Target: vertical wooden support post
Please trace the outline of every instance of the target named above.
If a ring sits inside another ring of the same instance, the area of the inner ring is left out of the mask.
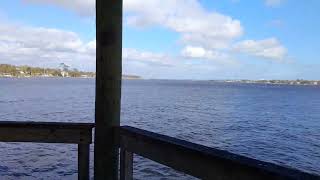
[[[90,145],[88,144],[78,144],[78,180],[89,180],[89,162]]]
[[[133,153],[128,151],[123,148],[121,148],[120,155],[120,180],[132,180],[133,178]]]
[[[112,132],[113,128],[120,125],[120,114],[121,92],[122,62],[122,0],[96,0],[96,91],[95,126],[94,169],[94,176],[95,180],[111,180],[118,179],[118,171],[119,151],[114,141],[114,133]]]

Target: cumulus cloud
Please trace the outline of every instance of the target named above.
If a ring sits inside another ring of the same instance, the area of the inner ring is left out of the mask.
[[[239,42],[233,45],[233,50],[237,52],[244,53],[255,56],[268,59],[279,60],[284,60],[287,54],[287,49],[275,38],[270,38],[268,39],[260,40],[254,41],[256,40],[247,40]]]
[[[181,33],[181,42],[185,44],[197,46],[201,45],[207,48],[225,48],[234,39],[240,37],[243,33],[243,29],[239,21],[229,16],[224,15],[217,12],[209,12],[202,7],[198,0],[124,0],[125,22],[129,25],[141,28],[153,26],[161,26],[167,28],[176,32]],[[24,0],[25,2],[32,3],[44,3],[51,4],[72,10],[82,15],[94,16],[95,0],[75,0],[71,1],[59,0]]]
[[[135,27],[142,29],[152,27],[160,27],[177,33],[179,37],[178,41],[183,48],[177,57],[163,53],[157,53],[129,48],[123,49],[124,70],[128,69],[132,72],[136,72],[137,68],[146,68],[148,65],[148,71],[154,72],[158,68],[176,67],[175,72],[185,68],[191,68],[201,67],[201,69],[211,68],[215,69],[220,65],[229,65],[235,62],[231,56],[233,52],[244,53],[265,59],[281,60],[286,56],[287,50],[277,39],[273,38],[262,40],[248,40],[237,42],[242,37],[244,30],[239,20],[227,15],[214,11],[209,11],[202,6],[199,0],[124,0],[124,19],[126,26]],[[33,35],[36,48],[32,49],[27,45],[28,49],[18,48],[21,55],[28,57],[26,54],[30,54],[30,59],[34,59],[38,56],[44,57],[48,61],[57,57],[67,59],[73,59],[75,64],[84,64],[90,62],[90,66],[95,67],[95,53],[96,41],[83,42],[76,33],[58,30],[42,28],[43,31],[42,38],[37,38],[38,35]],[[32,3],[49,4],[64,8],[75,12],[83,16],[94,17],[95,13],[95,0],[22,0],[26,3]],[[266,5],[271,6],[276,6],[282,3],[284,0],[265,0]],[[41,28],[28,28],[24,27],[19,30],[30,29],[25,31],[40,31]],[[16,40],[27,38],[21,35],[25,33],[20,32],[17,36]],[[23,47],[33,41],[25,40]],[[5,45],[0,45],[0,46],[12,46],[5,43]],[[0,31],[0,37],[5,35]],[[8,36],[13,37],[12,33]]]
[[[180,33],[180,41],[185,47],[182,51],[182,56],[188,58],[217,60],[226,59],[226,55],[220,51],[227,48],[232,44],[234,40],[240,37],[244,31],[239,20],[233,19],[232,17],[216,12],[210,12],[203,8],[198,0],[150,0],[146,1],[142,0],[124,0],[124,7],[126,14],[125,18],[126,24],[136,27],[143,28],[154,26],[164,27],[172,31]]]
[[[280,5],[286,1],[284,0],[265,0],[266,7],[267,6],[272,7],[276,7]]]
[[[92,42],[87,43],[83,42],[77,34],[73,32],[49,28],[37,27],[31,27],[6,23],[1,21],[0,26],[0,59],[1,63],[26,64],[43,66],[44,65],[54,66],[63,61],[77,68],[90,67],[94,70],[95,58],[95,50],[92,46]]]
[[[48,28],[17,25],[4,22],[0,22],[0,63],[6,63],[20,65],[31,65],[36,66],[57,67],[59,63],[63,62],[75,68],[93,71],[95,68],[96,40],[85,42],[74,32]],[[160,53],[156,53],[145,51],[140,51],[136,49],[125,48],[123,51],[123,57],[124,63],[138,62],[144,64],[153,64],[167,66],[172,65],[171,57],[168,55]]]
[[[135,61],[151,63],[150,62],[166,65],[169,65],[172,58],[168,55],[163,53],[157,53],[149,51],[138,50],[133,48],[123,48],[122,53],[122,57],[124,61]],[[96,40],[93,40],[86,44],[85,46],[86,47],[81,49],[83,52],[83,49],[86,53],[95,55],[96,45]]]
[[[124,8],[128,14],[126,16],[126,23],[130,25],[139,27],[162,26],[181,34],[181,42],[188,45],[197,46],[203,46],[207,48],[212,48],[216,49],[220,48],[224,48],[234,39],[240,37],[243,33],[243,29],[239,21],[228,16],[215,12],[209,12],[205,10],[197,0],[150,0],[146,1],[142,0],[124,0]]]
[[[230,48],[236,39],[241,37],[244,31],[240,21],[229,16],[213,11],[208,11],[202,6],[198,0],[124,0],[125,22],[129,25],[141,28],[144,28],[152,26],[160,26],[179,33],[180,35],[180,42],[187,48],[183,50],[185,55],[190,54],[192,47],[200,47],[206,50],[205,56],[215,56],[222,53],[218,50]],[[32,3],[46,3],[51,4],[72,10],[82,15],[94,16],[95,0],[74,0],[71,2],[63,0],[24,0],[25,2]],[[278,58],[278,56],[266,55],[270,48],[262,50],[264,44],[268,44],[269,43],[276,46],[275,48],[271,48],[274,55],[274,51],[280,51],[277,54],[281,56],[286,53],[285,48],[278,44],[276,39],[261,41],[250,40],[234,45],[235,49],[239,51],[250,51],[241,49],[245,46],[253,46],[259,49],[254,51],[259,51],[260,57],[271,58]],[[265,4],[269,6],[278,6],[286,0],[265,0]],[[260,53],[264,51],[267,53]]]
[[[206,59],[217,60],[222,59],[227,57],[227,55],[222,53],[218,51],[208,50],[204,48],[200,47],[190,46],[186,46],[181,52],[182,56],[188,58],[202,59]]]
[[[53,5],[67,9],[71,10],[83,16],[94,16],[95,14],[95,0],[23,0],[23,2],[30,3],[34,3],[49,4]]]
[[[124,48],[123,51],[123,59],[125,62],[126,64],[126,61],[134,61],[146,64],[150,64],[164,66],[170,66],[174,65],[174,61],[172,61],[173,58],[168,55],[161,53],[157,53],[148,51],[144,51],[131,48]]]

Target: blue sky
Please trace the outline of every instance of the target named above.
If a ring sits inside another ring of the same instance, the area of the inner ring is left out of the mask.
[[[187,79],[320,79],[318,55],[320,38],[317,34],[320,30],[319,14],[320,1],[312,0],[307,2],[295,0],[259,0],[253,1],[233,0],[124,0],[123,73],[140,75],[146,78]],[[12,0],[0,2],[0,63],[7,63],[19,65],[25,64],[36,66],[57,67],[60,62],[64,62],[74,68],[89,71],[95,71],[95,33],[94,0]]]

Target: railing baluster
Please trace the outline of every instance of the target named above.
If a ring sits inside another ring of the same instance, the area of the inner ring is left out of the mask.
[[[127,149],[121,148],[120,151],[120,180],[132,180],[133,178],[133,153],[126,150]]]
[[[78,180],[89,180],[89,159],[90,145],[88,144],[78,144]]]
[[[76,123],[54,122],[30,122],[0,121],[0,142],[23,142],[46,143],[57,143],[74,144],[78,144],[78,180],[87,180],[90,178],[89,173],[89,155],[90,145],[92,142],[92,128],[94,128],[94,124],[90,123]]]

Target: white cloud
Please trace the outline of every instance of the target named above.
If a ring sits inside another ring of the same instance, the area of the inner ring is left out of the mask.
[[[94,54],[95,56],[96,52],[96,40],[93,40],[91,41],[86,44],[84,49],[81,50],[84,51],[82,50],[89,52],[87,53]]]
[[[10,24],[5,22],[0,22],[0,63],[6,63],[20,65],[45,66],[48,67],[57,67],[59,63],[63,62],[75,68],[92,71],[95,69],[96,39],[89,42],[83,42],[79,36],[74,32],[48,28],[38,27],[31,27],[27,26]],[[138,62],[144,64],[153,64],[167,66],[172,65],[171,56],[163,54],[145,51],[141,51],[134,49],[125,48],[123,51],[123,57],[124,63],[131,62]]]
[[[184,61],[189,60],[196,60],[191,62],[192,64],[196,63],[199,67],[199,64],[203,64],[205,66],[211,66],[214,68],[218,68],[216,67],[223,66],[234,67],[239,65],[239,62],[237,61],[227,52],[216,50],[214,50],[206,49],[202,47],[191,46],[187,46],[181,50],[181,55],[184,60]],[[189,62],[187,61],[187,63],[191,63]]]
[[[124,0],[125,22],[129,25],[141,28],[153,26],[161,26],[176,32],[181,33],[181,42],[188,45],[199,46],[199,45],[204,46],[207,48],[226,48],[232,40],[239,37],[243,34],[243,29],[239,21],[228,16],[215,12],[209,12],[202,7],[198,0]],[[74,0],[70,1],[62,0],[24,0],[25,2],[32,3],[44,3],[51,4],[72,10],[82,15],[94,16],[95,0]]]
[[[170,66],[174,64],[174,61],[172,61],[172,57],[171,57],[168,55],[162,53],[158,53],[147,51],[143,51],[131,48],[124,48],[123,51],[123,59],[126,64],[126,61],[135,61],[146,64],[160,65],[163,66]]]
[[[201,47],[190,46],[186,46],[181,52],[182,56],[188,58],[202,59],[206,59],[217,60],[222,59],[227,57],[228,56],[224,54],[219,52],[219,51],[208,50]]]
[[[23,0],[23,2],[29,3],[33,3],[50,4],[55,5],[64,8],[69,9],[83,16],[94,16],[95,14],[95,0]]]
[[[236,43],[233,47],[233,50],[237,52],[244,53],[251,55],[268,59],[279,60],[284,60],[287,55],[287,49],[275,38],[268,38],[270,39],[258,40],[259,41],[251,40],[247,40]]]
[[[16,25],[5,22],[0,22],[0,63],[6,63],[20,65],[26,65],[46,67],[57,67],[59,63],[63,62],[71,66],[71,68],[77,68],[81,70],[88,70],[93,71],[95,68],[95,57],[96,41],[84,42],[75,32],[39,27],[33,27],[20,25]],[[213,76],[212,73],[220,70],[222,66],[220,62],[208,60],[199,61],[192,58],[183,58],[179,56],[173,56],[168,54],[130,48],[123,48],[123,72],[127,74],[135,74],[140,75],[146,78],[184,78],[200,79],[206,76]],[[186,50],[191,52],[193,57],[200,57],[201,53],[195,53],[192,51],[197,51],[197,47],[190,47]],[[205,56],[212,59],[215,55],[206,50]]]
[[[227,64],[235,64],[234,62],[223,50],[231,46],[234,40],[240,37],[243,33],[243,29],[240,22],[232,17],[221,14],[217,12],[210,12],[203,8],[198,0],[150,0],[146,1],[142,0],[124,0],[125,19],[125,23],[131,26],[140,28],[157,27],[162,27],[180,34],[180,41],[178,41],[186,47],[180,51],[183,59],[185,60],[180,59],[175,61],[186,61],[186,59],[190,60],[195,59],[216,60],[212,63]]]
[[[77,34],[73,32],[41,27],[31,27],[0,22],[0,63],[4,63],[19,64],[19,65],[26,64],[37,66],[53,66],[57,65],[62,61],[74,67],[79,68],[89,67],[94,71],[95,57],[95,50],[91,47],[92,43],[84,43]]]
[[[276,7],[280,5],[286,1],[284,0],[265,0],[266,7],[267,6],[272,7]]]
[[[281,60],[285,58],[287,53],[286,49],[277,39],[273,38],[262,40],[248,40],[235,43],[244,34],[244,29],[239,20],[227,15],[214,11],[208,11],[201,5],[199,0],[124,0],[124,20],[127,26],[142,28],[160,27],[177,33],[180,37],[178,42],[184,47],[181,51],[181,56],[173,56],[163,53],[158,53],[133,49],[123,49],[123,54],[124,70],[129,69],[133,72],[139,72],[137,69],[142,67],[151,72],[159,71],[166,72],[160,68],[174,67],[176,71],[184,72],[183,68],[190,69],[220,69],[216,66],[228,66],[238,63],[232,59],[233,52],[243,53],[267,59]],[[19,60],[27,59],[36,62],[35,59],[45,59],[40,62],[57,62],[57,56],[61,59],[70,59],[70,63],[77,64],[83,64],[90,63],[89,67],[95,67],[95,41],[87,42],[83,42],[76,33],[54,29],[27,27],[17,27],[10,30],[18,29],[19,33],[15,35],[11,32],[3,33],[0,28],[0,50],[7,47],[12,47],[9,54],[15,58],[19,53]],[[35,3],[50,4],[64,8],[75,12],[83,16],[94,17],[95,13],[95,0],[22,0],[27,3]],[[267,6],[276,6],[281,4],[280,0],[265,0]],[[5,42],[3,44],[1,37],[7,36],[14,39],[12,44]],[[22,46],[17,48],[19,39],[23,40]],[[31,37],[24,37],[24,34],[31,34]],[[14,49],[19,49],[15,53]],[[23,30],[27,32],[19,32]],[[34,44],[34,48],[30,45]]]
[[[209,12],[205,10],[197,0],[150,0],[146,1],[142,0],[124,0],[124,8],[127,12],[126,19],[127,24],[139,27],[158,26],[162,26],[176,32],[181,33],[181,42],[188,45],[197,46],[203,46],[207,48],[213,48],[215,49],[227,47],[232,40],[239,37],[243,34],[243,29],[241,26],[240,21],[234,19],[228,16],[215,12]]]

